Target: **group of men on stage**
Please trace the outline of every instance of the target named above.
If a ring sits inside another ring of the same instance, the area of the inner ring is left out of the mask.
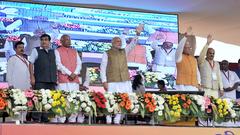
[[[71,47],[71,40],[69,35],[62,35],[60,40],[62,45],[55,50],[53,50],[50,46],[51,37],[47,34],[43,34],[40,38],[40,46],[33,49],[33,50],[28,60],[24,57],[24,43],[20,41],[14,45],[14,50],[16,51],[16,55],[12,56],[8,61],[7,70],[7,79],[10,88],[29,89],[55,89],[67,91],[79,90],[79,85],[80,81],[79,79],[82,63],[77,51]],[[189,28],[180,42],[176,51],[175,58],[177,69],[177,90],[192,91],[204,90],[206,95],[211,96],[218,97],[223,95],[224,93],[226,97],[234,98],[231,93],[236,90],[239,84],[239,79],[235,74],[235,73],[228,70],[228,62],[223,60],[223,70],[221,71],[218,62],[214,61],[214,54],[215,52],[213,48],[208,48],[213,39],[211,35],[208,36],[207,43],[203,49],[198,59],[194,58],[194,45],[190,42],[188,38],[192,30]],[[132,93],[132,86],[129,75],[127,60],[127,56],[136,45],[138,41],[138,37],[144,29],[141,25],[136,28],[136,35],[125,48],[122,47],[123,41],[120,37],[114,37],[112,40],[112,48],[104,53],[103,54],[101,65],[101,81],[102,79],[104,89],[109,92],[117,92]],[[82,123],[84,120],[84,115],[80,112],[77,114],[72,114],[69,118],[57,116],[50,121],[64,123],[66,120],[71,123],[76,122]],[[47,122],[48,118],[46,114],[40,113],[31,113],[31,119],[37,122]],[[120,124],[122,115],[117,113],[114,117],[114,124]],[[107,116],[106,120],[108,124],[112,123],[112,116]],[[172,47],[167,42],[165,48]],[[159,49],[154,44],[154,48]]]

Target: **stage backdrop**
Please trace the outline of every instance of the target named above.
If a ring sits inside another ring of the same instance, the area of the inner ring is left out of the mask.
[[[111,39],[116,36],[120,36],[124,33],[126,33],[126,45],[128,45],[131,39],[135,34],[135,28],[140,24],[144,27],[144,31],[140,34],[138,45],[133,49],[128,58],[128,64],[130,69],[131,76],[135,75],[137,70],[142,70],[146,78],[146,86],[152,88],[156,87],[156,81],[163,78],[166,82],[168,87],[173,88],[175,81],[175,64],[169,64],[168,60],[174,62],[174,57],[168,57],[164,51],[167,51],[160,47],[164,41],[174,45],[168,51],[169,54],[174,55],[178,40],[178,15],[174,14],[169,14],[149,13],[101,9],[85,8],[62,6],[40,4],[36,4],[15,2],[7,2],[1,1],[0,6],[0,81],[5,82],[6,64],[8,58],[15,54],[13,47],[14,42],[22,40],[25,44],[25,51],[26,55],[30,55],[33,48],[39,45],[39,36],[43,33],[47,33],[51,35],[52,39],[52,47],[55,48],[60,45],[59,39],[62,34],[70,34],[72,41],[72,46],[82,53],[82,60],[86,65],[95,63],[98,66],[89,68],[91,76],[90,79],[92,79],[90,84],[93,85],[100,82],[98,68],[101,61],[102,53],[111,47]],[[161,64],[160,72],[153,67],[154,63]],[[150,46],[154,41],[158,46],[158,52],[156,48]],[[157,62],[160,58],[162,62]]]

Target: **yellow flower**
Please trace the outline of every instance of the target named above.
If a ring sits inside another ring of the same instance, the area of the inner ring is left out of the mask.
[[[218,116],[223,117],[223,114],[222,113]]]
[[[57,102],[55,101],[52,102],[52,107],[53,107],[57,106]]]
[[[170,111],[170,115],[174,115],[174,111]]]
[[[226,106],[227,103],[226,99],[223,99],[223,102]]]
[[[217,98],[217,104],[220,104],[222,101],[223,100],[219,98],[218,100]]]
[[[60,102],[65,102],[65,98],[63,97],[62,96],[60,100],[62,101]]]
[[[173,101],[172,104],[175,105],[176,105],[176,101]]]
[[[53,96],[53,100],[57,100],[58,98],[57,94],[54,94]]]
[[[57,102],[57,105],[60,105],[61,103],[59,100],[55,102]]]
[[[178,113],[179,112],[183,111],[181,109],[177,109]]]
[[[217,111],[220,113],[222,113],[222,110],[220,109]]]
[[[176,117],[180,117],[180,113],[179,112],[175,112],[174,115]]]
[[[63,104],[62,102],[62,107],[65,107],[66,106],[66,102],[64,102]]]
[[[228,114],[228,111],[227,111],[222,114],[226,115]]]
[[[59,108],[57,108],[56,112],[59,113],[61,113],[62,110]]]
[[[173,109],[176,110],[178,109],[178,106],[173,106]]]
[[[223,109],[223,106],[221,105],[218,106],[219,109]]]

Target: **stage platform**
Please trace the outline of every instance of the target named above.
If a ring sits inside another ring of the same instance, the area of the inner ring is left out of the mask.
[[[193,127],[177,127],[157,126],[131,126],[115,125],[89,125],[67,124],[23,124],[19,125],[13,124],[0,124],[0,135],[240,135],[240,128],[215,128]]]

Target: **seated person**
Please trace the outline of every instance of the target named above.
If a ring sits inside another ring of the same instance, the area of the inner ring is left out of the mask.
[[[158,80],[157,83],[159,90],[160,91],[167,91],[164,80]]]
[[[141,74],[137,74],[139,75],[136,75],[133,81],[132,86],[133,92],[134,92],[139,95],[143,95],[145,92],[144,79],[142,75]]]

